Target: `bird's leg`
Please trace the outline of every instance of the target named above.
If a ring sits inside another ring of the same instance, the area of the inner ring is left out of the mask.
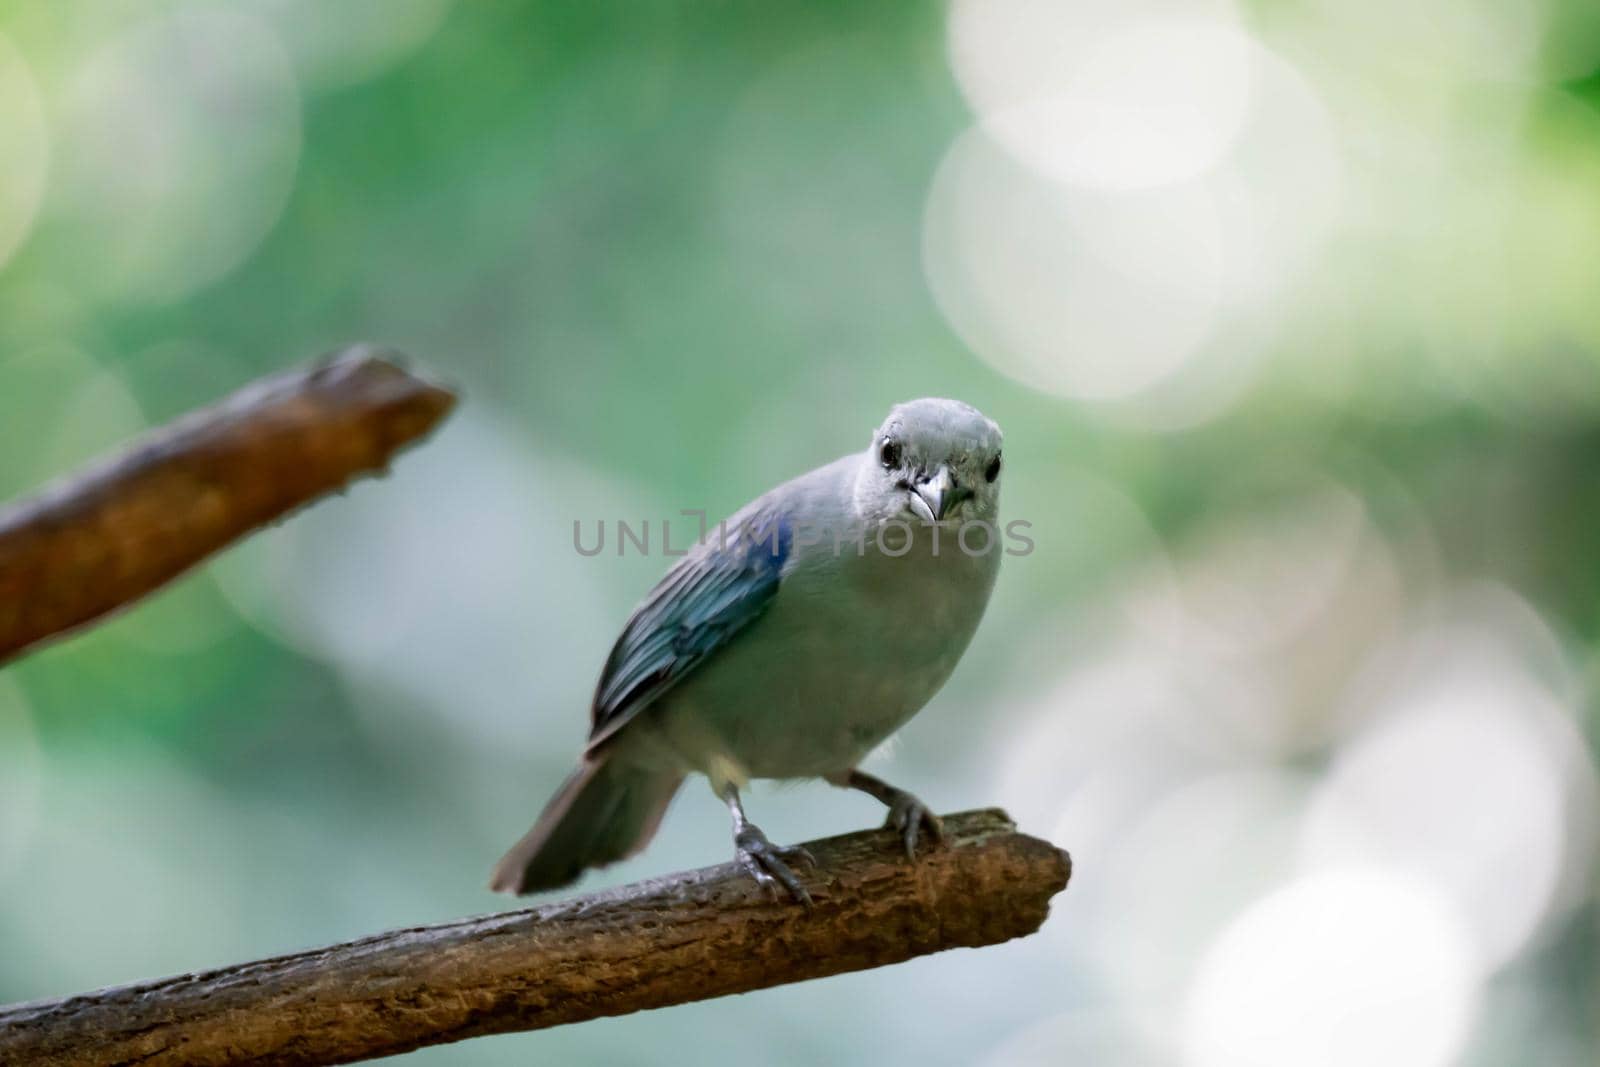
[[[876,798],[888,806],[889,810],[884,826],[900,833],[908,859],[914,859],[916,847],[923,830],[937,845],[944,842],[942,822],[938,816],[914,795],[873,776],[854,768],[840,774],[828,776],[828,781],[837,786],[860,790]]]
[[[727,805],[733,820],[733,830],[737,861],[768,893],[773,899],[777,899],[777,887],[780,883],[793,899],[809,907],[813,904],[812,896],[790,867],[788,862],[798,862],[812,868],[817,864],[810,852],[801,846],[778,846],[771,843],[763,832],[747,819],[736,787],[730,783],[721,787],[718,792]]]

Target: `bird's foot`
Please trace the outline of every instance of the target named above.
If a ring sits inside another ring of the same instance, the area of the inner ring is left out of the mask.
[[[809,907],[814,903],[811,895],[788,864],[797,863],[813,869],[816,865],[816,860],[809,851],[800,846],[780,846],[772,844],[759,828],[747,824],[735,834],[736,859],[774,901],[778,899],[779,884],[786,890],[792,899]]]
[[[943,845],[944,839],[942,820],[913,794],[901,791],[890,803],[884,828],[894,830],[900,834],[908,860],[914,861],[917,846],[923,831],[935,845]]]

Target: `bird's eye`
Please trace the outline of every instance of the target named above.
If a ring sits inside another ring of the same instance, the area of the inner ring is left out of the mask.
[[[887,469],[895,469],[900,465],[902,457],[902,447],[900,442],[887,438],[881,442],[879,457],[881,464]]]
[[[998,452],[990,462],[985,470],[984,475],[987,482],[992,483],[998,478],[1001,470],[1001,456]]]

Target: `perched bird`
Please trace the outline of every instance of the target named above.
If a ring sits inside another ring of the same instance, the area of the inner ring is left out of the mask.
[[[704,535],[635,609],[607,660],[593,700],[591,733],[581,761],[532,828],[499,862],[490,888],[518,894],[568,885],[585,870],[629,857],[647,845],[687,773],[703,774],[731,812],[736,860],[772,895],[780,885],[802,903],[812,898],[789,864],[813,861],[802,849],[776,846],[745,816],[739,791],[751,778],[822,778],[835,785],[862,790],[883,801],[910,857],[923,833],[939,840],[940,821],[918,798],[856,768],[859,762],[927,703],[949,677],[980,623],[1001,558],[998,518],[1002,435],[997,425],[969,405],[947,399],[922,399],[895,406],[866,448],[774,488]]]

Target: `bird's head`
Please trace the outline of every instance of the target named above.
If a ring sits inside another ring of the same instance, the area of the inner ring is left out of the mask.
[[[864,517],[881,522],[894,519],[955,524],[972,520],[994,521],[997,517],[1002,461],[1002,434],[997,424],[969,405],[950,399],[924,398],[895,406],[874,433],[857,480],[856,499]]]

